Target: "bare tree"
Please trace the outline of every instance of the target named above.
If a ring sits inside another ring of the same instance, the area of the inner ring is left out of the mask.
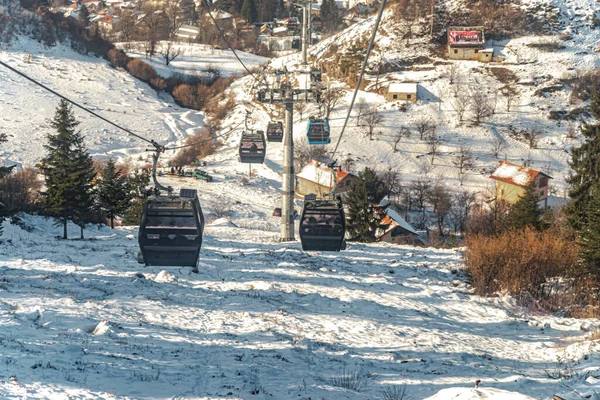
[[[325,112],[325,117],[328,118],[331,112],[337,105],[341,104],[343,98],[345,94],[345,90],[341,87],[336,87],[332,86],[331,82],[328,82],[326,88],[321,95],[321,99]]]
[[[506,149],[506,143],[504,139],[498,136],[495,136],[491,144],[492,146],[492,153],[497,159],[499,154],[500,153]]]
[[[537,129],[532,128],[530,129],[523,129],[521,133],[522,133],[523,138],[528,142],[530,148],[537,148],[539,141],[543,135],[542,131]]]
[[[427,195],[430,190],[431,186],[431,180],[421,177],[420,176],[417,180],[410,185],[411,200],[411,204],[417,209],[415,210],[421,211],[424,216],[425,210],[425,204],[427,199]]]
[[[320,162],[324,162],[328,161],[328,153],[326,148],[322,145],[309,145],[306,139],[295,141],[294,154],[294,170],[299,171],[308,164],[310,160],[315,160]]]
[[[480,90],[475,90],[471,95],[469,105],[474,117],[474,121],[476,125],[479,125],[483,119],[491,115],[491,111],[490,109],[488,100],[489,100],[488,96]]]
[[[436,157],[439,153],[439,152],[441,145],[441,140],[437,135],[436,133],[433,133],[428,136],[427,140],[428,152],[429,157],[430,155],[431,164],[433,165]]]
[[[467,189],[454,194],[453,206],[451,212],[451,217],[455,233],[464,233],[466,230],[468,221],[472,210],[476,202],[476,193],[470,192]]]
[[[506,112],[510,112],[511,107],[514,102],[516,101],[518,94],[518,92],[516,88],[512,86],[507,85],[501,89],[501,92],[505,99],[506,103]]]
[[[458,116],[459,120],[459,124],[462,124],[464,116],[470,101],[468,97],[464,95],[460,94],[456,96],[450,101],[450,103],[452,107],[456,112]]]
[[[490,113],[493,115],[497,112],[496,111],[498,103],[498,97],[499,99],[498,93],[498,89],[496,88],[492,88],[492,91],[491,95],[487,97],[487,102]]]
[[[301,122],[303,119],[303,114],[307,111],[308,107],[308,105],[306,102],[298,101],[299,102],[294,102],[294,111],[299,114],[300,120]]]
[[[370,140],[374,140],[373,139],[374,132],[377,127],[381,125],[384,119],[382,115],[379,112],[376,107],[372,107],[364,117],[363,119],[365,128],[365,132],[366,136],[368,136]]]
[[[451,85],[455,83],[461,78],[461,74],[460,67],[458,63],[451,63],[446,69],[446,73],[449,79],[449,82]]]
[[[366,102],[364,98],[359,98],[358,102],[354,105],[354,109],[356,112],[356,126],[358,127],[361,123],[362,119],[368,111],[370,107],[368,103]]]
[[[427,138],[431,135],[434,134],[437,127],[436,123],[430,119],[425,117],[420,117],[415,123],[415,127],[419,135],[420,140],[423,140]]]
[[[445,236],[444,229],[446,223],[446,219],[451,213],[453,205],[453,200],[451,194],[445,187],[438,183],[427,193],[427,201],[432,205],[434,214],[436,215],[437,223],[439,232],[442,237]]]
[[[173,49],[172,42],[168,41],[166,45],[162,46],[160,53],[164,59],[165,61],[165,65],[167,66],[181,54],[181,49],[179,48],[176,50]]]
[[[156,52],[156,46],[161,37],[164,35],[165,19],[164,13],[161,12],[154,7],[150,2],[144,5],[141,21],[143,25],[143,36],[146,48],[146,55],[152,57]]]
[[[411,136],[411,132],[408,128],[403,126],[397,131],[394,137],[393,144],[393,152],[397,152],[397,146],[400,141],[404,138],[408,138]]]
[[[458,177],[461,187],[463,184],[466,171],[473,168],[475,164],[475,160],[472,153],[471,148],[467,147],[461,145],[458,151],[452,160],[452,164],[458,168]]]

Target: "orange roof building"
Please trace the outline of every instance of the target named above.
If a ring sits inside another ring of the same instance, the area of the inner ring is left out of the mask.
[[[552,177],[540,171],[529,167],[508,162],[500,159],[499,165],[489,178],[496,180],[496,193],[497,199],[504,200],[512,204],[518,201],[525,191],[525,187],[533,184],[540,197],[540,201],[544,201],[544,205],[547,206],[547,200],[549,192],[549,181]]]

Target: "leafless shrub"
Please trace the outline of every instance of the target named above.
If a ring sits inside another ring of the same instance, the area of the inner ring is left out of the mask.
[[[426,117],[422,117],[415,121],[415,126],[416,130],[419,134],[419,140],[423,140],[434,134],[437,127],[437,125],[434,121]]]
[[[463,123],[464,116],[468,106],[469,106],[470,101],[469,97],[462,94],[456,94],[450,101],[451,106],[457,114],[459,120],[459,124]]]
[[[321,162],[328,162],[328,152],[325,146],[321,145],[309,145],[305,138],[304,139],[295,142],[294,147],[294,169],[298,172],[312,160],[315,160]]]
[[[408,128],[403,126],[398,130],[396,132],[393,141],[393,152],[397,152],[397,146],[402,139],[405,138],[410,138],[411,134],[411,132]]]
[[[364,123],[365,131],[365,135],[371,140],[373,140],[373,136],[376,128],[382,124],[384,119],[382,115],[381,115],[376,107],[371,107],[368,112],[362,119]]]
[[[530,148],[537,148],[539,141],[541,138],[543,134],[541,130],[533,128],[528,128],[530,129],[523,129],[521,132],[523,137],[527,142],[528,143]]]
[[[362,389],[363,385],[363,380],[358,371],[347,371],[344,369],[340,374],[333,377],[329,379],[329,383],[333,386],[342,388],[358,392]]]
[[[449,84],[453,84],[459,80],[460,80],[461,76],[460,66],[459,63],[453,63],[446,67],[445,73],[449,79]]]
[[[224,197],[221,197],[212,201],[211,201],[210,205],[214,214],[217,218],[230,217],[232,210],[232,205],[230,201]]]
[[[360,126],[362,120],[367,113],[369,109],[370,108],[369,103],[366,102],[364,98],[361,97],[356,103],[353,108],[355,110],[356,114],[356,126]]]
[[[559,37],[553,36],[551,37],[545,37],[541,38],[534,42],[528,44],[529,47],[535,48],[546,51],[551,52],[559,51],[565,48],[561,41]]]
[[[471,148],[467,147],[461,145],[452,160],[453,165],[458,168],[458,175],[459,181],[461,185],[463,184],[466,171],[473,168],[475,164],[475,160],[472,153]]]
[[[600,91],[600,67],[593,70],[583,71],[578,71],[574,79],[570,83],[572,91],[569,97],[569,102],[572,104],[578,101],[587,101],[594,91]]]
[[[116,68],[125,68],[131,59],[126,54],[123,50],[117,49],[110,49],[107,54],[108,59],[112,66]]]
[[[196,133],[187,137],[185,141],[185,145],[188,146],[181,149],[176,154],[168,163],[172,166],[180,166],[189,165],[205,157],[214,153],[217,147],[212,133],[207,128],[203,128]]]
[[[7,212],[10,214],[17,212],[31,212],[41,207],[43,203],[43,199],[40,193],[42,182],[38,180],[37,173],[33,168],[24,168],[1,179],[0,180],[0,201],[5,207]]]
[[[492,153],[497,159],[499,154],[500,153],[506,149],[506,143],[504,139],[501,137],[497,136],[492,140],[491,147]]]
[[[436,133],[431,133],[427,138],[428,155],[430,156],[431,164],[433,165],[441,147],[441,140]]]
[[[470,104],[470,109],[474,117],[474,121],[476,125],[480,124],[484,118],[489,117],[492,113],[490,108],[489,99],[487,95],[480,90],[475,90],[471,95],[469,106]]]
[[[394,385],[385,387],[382,393],[384,400],[410,400],[414,397],[409,394],[406,385],[400,386]]]

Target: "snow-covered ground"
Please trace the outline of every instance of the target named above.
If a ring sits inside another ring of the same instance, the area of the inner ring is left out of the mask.
[[[223,76],[227,76],[245,74],[246,72],[242,65],[238,61],[232,51],[228,49],[216,49],[212,46],[201,44],[192,44],[172,43],[170,54],[180,53],[167,67],[163,54],[167,54],[167,50],[168,42],[159,42],[157,45],[157,54],[152,57],[146,57],[143,43],[134,42],[132,43],[118,43],[117,46],[125,50],[129,56],[142,59],[150,64],[156,70],[158,74],[166,78],[176,73],[191,75],[200,74],[204,71],[210,68],[219,70]],[[270,59],[241,51],[236,51],[237,55],[241,58],[247,68],[253,69],[266,63]]]
[[[206,228],[198,275],[185,268],[144,267],[136,263],[136,229],[88,228],[86,241],[56,239],[62,230],[40,217],[24,216],[21,227],[5,223],[0,258],[0,398],[101,398],[370,399],[383,399],[383,390],[390,385],[405,385],[414,399],[424,399],[446,388],[434,399],[526,399],[518,393],[544,400],[558,392],[599,390],[600,346],[579,328],[592,322],[530,314],[514,305],[510,298],[485,299],[472,294],[458,250],[416,249],[404,246],[350,244],[348,250],[338,254],[302,253],[299,243],[275,243],[270,232],[250,227],[237,227],[218,219]],[[358,374],[359,392],[334,386],[335,379],[345,374]],[[567,381],[556,378],[562,373],[574,376]],[[480,379],[480,390],[472,389]]]

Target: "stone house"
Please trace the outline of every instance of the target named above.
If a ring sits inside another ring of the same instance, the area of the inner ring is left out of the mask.
[[[415,103],[417,101],[418,83],[391,83],[388,87],[388,92],[386,95],[386,100],[390,102],[393,101],[402,100],[411,102]]]
[[[449,27],[447,31],[447,36],[448,44],[447,50],[449,59],[462,60],[472,60],[484,62],[490,62],[493,58],[493,49],[488,49],[484,48],[485,40],[484,31],[483,27]]]

